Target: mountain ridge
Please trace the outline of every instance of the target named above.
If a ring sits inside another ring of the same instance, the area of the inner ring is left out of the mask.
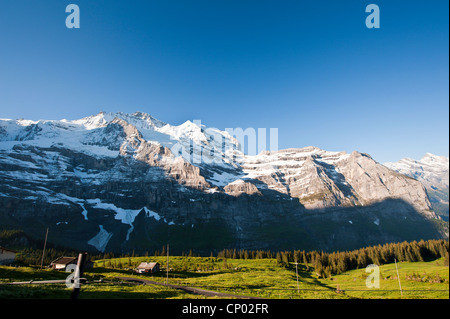
[[[426,188],[431,201],[432,207],[435,211],[439,212],[442,217],[448,221],[449,209],[449,157],[435,155],[431,153],[426,153],[420,160],[416,160],[409,158],[402,159],[397,162],[389,162],[384,164],[385,166],[405,175],[419,180]]]
[[[308,245],[312,248],[331,249],[342,247],[353,238],[358,245],[410,238],[445,236],[445,231],[436,228],[434,221],[440,219],[433,211],[424,186],[418,181],[381,165],[364,153],[329,152],[315,147],[269,151],[250,156],[243,153],[237,140],[227,132],[189,121],[177,126],[170,125],[141,112],[130,114],[102,112],[82,119],[54,121],[0,120],[0,204],[0,221],[10,226],[34,223],[36,227],[26,226],[34,234],[46,224],[53,224],[54,241],[69,242],[83,248],[94,248],[100,251],[154,248],[171,239],[181,246],[207,250],[227,247],[280,248],[296,245]],[[423,227],[416,234],[406,227],[409,223]],[[403,234],[388,224],[399,224]],[[330,229],[323,233],[323,228],[328,222]]]

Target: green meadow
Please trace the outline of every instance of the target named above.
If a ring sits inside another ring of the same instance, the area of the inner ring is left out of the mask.
[[[96,260],[92,269],[86,269],[84,275],[90,283],[82,286],[80,295],[81,299],[198,299],[206,296],[190,294],[181,290],[159,285],[146,285],[123,281],[118,277],[132,277],[165,283],[168,275],[169,284],[193,287],[224,293],[272,299],[410,299],[449,299],[449,267],[445,266],[443,258],[425,262],[397,262],[400,284],[395,264],[386,264],[379,267],[379,288],[369,288],[365,285],[368,274],[365,268],[347,271],[341,274],[325,278],[320,277],[311,265],[301,264],[296,265],[292,263],[281,265],[274,259],[230,259],[214,257],[184,257],[170,256],[169,261],[169,272],[166,271],[167,257],[132,257]],[[69,299],[71,290],[63,284],[0,285],[0,298],[28,299],[55,298]],[[65,279],[69,273],[47,269],[40,270],[39,267],[15,267],[0,266],[0,282],[35,281]],[[135,274],[133,270],[141,261],[160,262],[161,272],[154,274]]]

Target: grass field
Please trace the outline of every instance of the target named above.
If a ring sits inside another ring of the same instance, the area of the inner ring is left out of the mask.
[[[439,259],[431,262],[416,262],[412,263],[404,262],[397,264],[398,270],[400,277],[400,284],[398,279],[395,264],[389,264],[379,267],[380,271],[380,288],[367,289],[366,284],[366,280],[368,273],[363,269],[348,271],[340,275],[321,281],[330,286],[344,290],[349,297],[360,298],[381,298],[434,299],[449,298],[449,268],[443,265],[443,259]],[[401,284],[402,292],[400,292],[400,286]]]
[[[415,299],[449,299],[449,268],[443,264],[443,259],[427,262],[397,263],[403,295],[401,295],[395,265],[391,264],[380,266],[380,288],[366,288],[367,274],[364,269],[351,270],[331,278],[319,278],[312,268],[302,264],[298,264],[298,287],[295,265],[291,264],[288,268],[278,266],[276,259],[226,259],[211,257],[169,257],[169,283],[240,295],[274,299],[346,299],[350,298]],[[104,283],[94,283],[82,286],[80,298],[88,299],[103,298],[135,299],[154,298],[171,299],[206,298],[202,296],[189,294],[183,291],[162,286],[122,283],[116,278],[122,276],[139,278],[162,282],[166,280],[166,257],[136,257],[107,260],[97,260],[93,269],[86,270],[84,275],[89,281],[102,279]],[[28,285],[17,286],[0,285],[0,299],[11,298],[70,298],[70,290],[64,284]],[[64,272],[30,267],[17,268],[0,266],[0,282],[65,279],[68,274]],[[142,261],[160,262],[162,271],[153,275],[137,275],[130,270]]]

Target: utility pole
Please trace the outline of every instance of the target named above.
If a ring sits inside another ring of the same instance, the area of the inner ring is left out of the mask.
[[[166,273],[166,284],[168,284],[168,280],[169,266],[169,244],[167,244],[167,258]]]
[[[47,226],[45,240],[44,245],[43,252],[41,260],[41,264],[40,268],[42,271],[43,265],[44,257],[46,246],[48,234],[48,228]]]
[[[298,271],[298,262],[295,262],[296,268],[297,285],[297,288],[299,294],[299,286]]]
[[[394,259],[395,264],[397,273],[398,280],[401,294],[401,298],[403,296],[402,293],[402,289],[401,285],[400,278],[397,265],[396,259]]]

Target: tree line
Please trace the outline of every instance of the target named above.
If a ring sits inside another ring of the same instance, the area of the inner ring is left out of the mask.
[[[382,265],[396,262],[412,262],[433,260],[439,258],[444,258],[444,265],[449,266],[449,242],[446,240],[423,240],[418,241],[395,243],[390,243],[358,249],[350,251],[331,252],[298,250],[290,251],[254,250],[234,249],[225,249],[218,252],[215,257],[225,259],[276,259],[279,266],[284,267],[292,267],[296,262],[313,268],[317,274],[323,277],[328,277],[342,273],[349,270],[364,268],[371,264]],[[108,259],[120,257],[138,257],[133,253],[131,254],[123,254],[119,255],[112,253],[100,254],[92,257],[92,260],[103,259]],[[164,245],[161,250],[156,250],[153,256],[166,256],[166,251]],[[195,257],[201,257],[191,251],[188,253],[182,253],[182,256]],[[210,257],[214,257],[212,251]],[[144,256],[150,256],[147,252]]]
[[[312,267],[319,276],[328,277],[342,273],[349,270],[364,268],[371,264],[381,265],[396,262],[412,262],[433,260],[439,258],[444,258],[444,265],[449,266],[449,242],[445,240],[422,240],[418,241],[395,243],[390,243],[358,249],[350,251],[331,252],[298,250],[288,251],[225,249],[218,252],[215,257],[224,259],[276,259],[279,267],[292,267],[296,263],[304,264],[307,268]],[[25,248],[17,254],[15,263],[25,265],[40,265],[42,256],[42,249]],[[54,260],[62,256],[77,256],[79,252],[54,248],[47,248],[44,255],[44,266],[48,265]],[[88,259],[92,261],[103,259],[142,257],[151,257],[147,251],[144,255],[136,254],[133,250],[131,253],[119,254],[111,252],[88,255]],[[155,250],[153,256],[166,256],[166,249],[164,245],[161,250]],[[201,257],[191,250],[187,253],[183,252],[181,256],[192,257]],[[212,251],[210,257],[214,257]]]
[[[432,240],[424,241],[419,241],[396,243],[391,243],[363,248],[351,251],[327,253],[315,251],[307,252],[303,251],[285,252],[278,252],[276,257],[277,263],[281,266],[289,267],[290,263],[304,263],[307,267],[312,266],[317,274],[322,277],[330,277],[333,275],[337,275],[349,270],[364,268],[371,264],[382,265],[396,262],[414,262],[434,260],[440,258],[444,258],[444,265],[449,266],[449,242],[445,240]]]
[[[297,262],[313,268],[318,275],[322,277],[330,277],[344,272],[350,270],[364,268],[371,264],[382,265],[396,262],[414,262],[432,260],[439,258],[444,258],[444,265],[449,266],[449,242],[445,240],[418,241],[395,243],[391,243],[363,248],[351,251],[336,252],[328,253],[321,251],[307,251],[301,250],[272,252],[259,250],[253,251],[231,249],[227,249],[219,252],[218,257],[237,259],[251,259],[276,258],[278,265],[284,267],[290,267]]]

